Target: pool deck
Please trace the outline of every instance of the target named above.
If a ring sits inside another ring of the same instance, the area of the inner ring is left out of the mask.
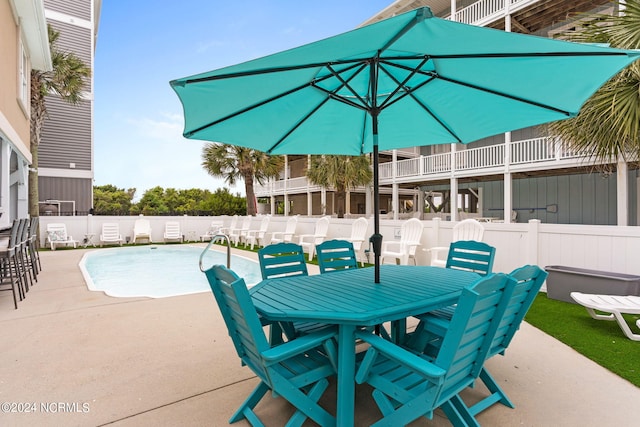
[[[0,346],[2,357],[0,367],[0,426],[174,426],[228,426],[228,418],[258,382],[249,369],[240,365],[212,295],[205,293],[159,299],[139,298],[114,298],[87,289],[77,264],[86,250],[42,251],[43,270],[37,283],[14,311],[10,292],[0,292]],[[495,357],[488,362],[489,369],[516,405],[515,410],[497,404],[479,415],[477,420],[484,426],[593,426],[634,425],[640,418],[639,389],[528,324],[524,324],[504,357]],[[258,413],[268,425],[283,425],[292,409],[285,401],[267,397],[260,403]],[[356,425],[368,425],[380,415],[365,386],[357,386]],[[432,421],[420,420],[411,425],[450,425],[438,412]],[[332,386],[323,399],[332,411],[336,389]],[[483,386],[465,391],[465,399],[484,394]],[[12,402],[10,409],[31,410],[23,413],[7,412],[4,402]],[[233,425],[249,425],[244,421]]]

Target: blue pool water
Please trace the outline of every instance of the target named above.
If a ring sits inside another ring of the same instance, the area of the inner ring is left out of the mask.
[[[81,259],[80,266],[89,290],[102,291],[113,297],[146,297],[157,298],[211,291],[205,275],[199,268],[199,258],[204,248],[180,245],[154,246],[145,246],[103,249],[89,252]],[[231,255],[231,267],[239,276],[244,278],[249,287],[261,281],[260,269],[257,262],[243,257]],[[226,253],[209,250],[203,258],[203,265],[206,269],[215,264],[226,264]]]

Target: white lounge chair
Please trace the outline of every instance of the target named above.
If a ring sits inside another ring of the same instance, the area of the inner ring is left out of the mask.
[[[122,247],[123,240],[122,236],[121,236],[118,223],[104,223],[102,226],[102,232],[100,236],[100,244],[101,248],[104,244],[118,244]]]
[[[143,239],[148,241],[148,243],[152,243],[150,222],[148,219],[140,218],[135,221],[133,231],[133,236],[132,243],[136,244],[138,239]]]
[[[458,222],[453,228],[452,243],[463,240],[466,241],[482,241],[484,230],[484,226],[477,220],[470,218]],[[444,268],[446,265],[449,246],[445,247],[433,247],[427,250],[431,253],[431,265]]]
[[[309,260],[313,259],[315,252],[315,246],[323,242],[326,237],[328,232],[329,222],[329,217],[321,217],[316,223],[314,234],[299,235],[299,245],[304,248],[308,248]]]
[[[421,244],[420,241],[423,229],[423,226],[420,220],[416,218],[411,218],[402,224],[400,232],[400,241],[389,241],[383,242],[381,253],[381,263],[383,263],[385,258],[393,258],[402,265],[408,265],[409,258],[413,258],[415,264],[415,255],[417,248]]]
[[[621,313],[630,314],[640,314],[640,296],[624,296],[610,295],[588,294],[577,292],[571,292],[570,295],[577,303],[585,307],[587,311],[594,319],[601,320],[616,321],[626,336],[630,339],[636,341],[640,341],[640,335],[633,332]],[[636,321],[636,325],[640,328],[640,319]],[[601,314],[597,312],[606,313]]]
[[[246,245],[251,244],[251,249],[253,251],[254,245],[258,244],[258,246],[264,246],[265,235],[267,231],[270,221],[270,216],[264,216],[260,222],[260,226],[259,229],[251,229],[247,231],[246,236]]]
[[[296,229],[299,215],[296,215],[289,218],[286,223],[285,230],[272,232],[270,243],[271,244],[292,242],[293,235],[295,234]]]
[[[176,221],[166,221],[165,227],[164,238],[165,242],[170,241],[176,241],[183,242],[183,236],[180,229],[180,223]]]
[[[54,250],[57,245],[66,245],[72,244],[75,249],[77,246],[77,241],[72,238],[72,236],[68,235],[65,223],[51,223],[47,225],[47,234],[46,239],[52,250]]]

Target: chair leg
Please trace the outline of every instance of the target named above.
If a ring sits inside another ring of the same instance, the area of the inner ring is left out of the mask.
[[[496,403],[500,403],[511,408],[515,408],[515,406],[509,399],[506,394],[487,370],[483,367],[480,373],[479,378],[485,385],[491,394],[469,408],[469,412],[474,416],[478,414]]]
[[[480,427],[479,423],[469,411],[459,395],[456,395],[448,401],[444,403],[441,407],[454,427]]]
[[[260,383],[232,416],[229,421],[230,424],[245,418],[253,425],[260,425],[262,424],[252,411],[269,389],[269,387],[262,380]]]

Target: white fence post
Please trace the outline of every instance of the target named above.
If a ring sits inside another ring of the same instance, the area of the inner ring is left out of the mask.
[[[529,219],[528,236],[528,247],[527,262],[533,265],[537,265],[539,257],[538,255],[539,239],[539,229],[541,221],[537,219]]]

